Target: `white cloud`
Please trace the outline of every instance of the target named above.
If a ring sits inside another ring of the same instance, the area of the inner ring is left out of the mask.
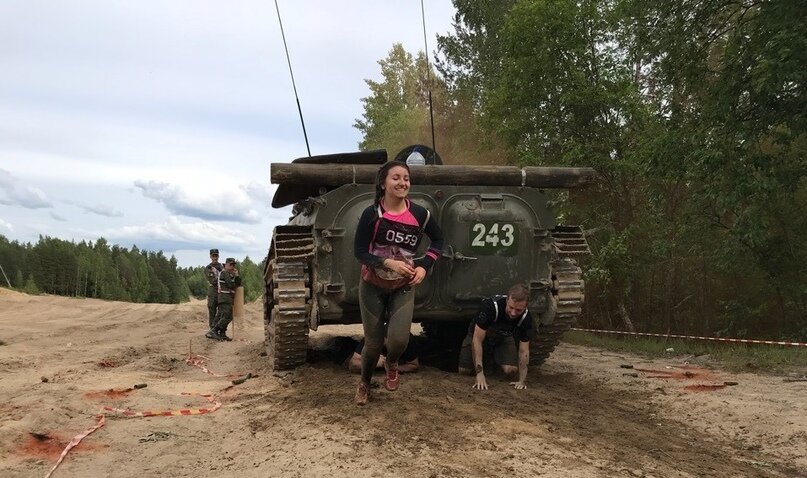
[[[161,203],[172,213],[208,220],[214,220],[240,222],[250,224],[256,224],[260,222],[260,216],[252,206],[252,202],[245,189],[220,181],[211,181],[208,187],[201,191],[189,191],[179,187],[165,182],[137,180],[134,184],[141,189],[144,196],[155,200]]]
[[[243,191],[254,201],[259,204],[264,205],[268,207],[271,203],[274,192],[278,186],[269,184],[268,181],[265,183],[260,183],[252,181],[249,184],[240,186]]]
[[[11,232],[14,232],[14,226],[8,222],[3,220],[4,219],[0,219],[0,228],[6,229]]]
[[[16,179],[11,173],[4,169],[0,169],[0,200],[0,204],[14,206],[18,206],[29,209],[51,208],[52,204],[47,198],[44,192],[36,188],[30,187],[20,184],[20,180]]]
[[[93,205],[83,204],[75,204],[86,212],[95,214],[107,217],[123,217],[123,213],[106,204],[97,204]]]
[[[269,164],[305,156],[306,152],[273,3],[249,0],[223,5],[213,0],[110,2],[87,0],[56,2],[5,0],[0,1],[0,190],[1,231],[15,239],[35,242],[41,233],[66,239],[95,240],[99,235],[183,255],[188,265],[207,259],[207,247],[228,247],[220,238],[238,240],[232,255],[264,256],[274,225],[286,223],[291,208],[269,209],[275,186],[269,185]],[[312,155],[354,151],[361,135],[352,125],[362,112],[361,98],[370,94],[365,79],[380,79],[380,61],[397,41],[413,53],[423,48],[419,4],[357,0],[340,6],[326,0],[279,2]],[[448,30],[454,10],[450,0],[430,0],[425,7],[430,50],[436,50],[435,34]],[[396,18],[395,28],[385,22],[366,19]],[[15,233],[5,232],[12,223]]]
[[[212,131],[180,121],[170,122],[154,119],[134,119],[129,116],[119,116],[112,120],[108,114],[91,112],[80,109],[69,111],[27,105],[16,108],[0,96],[0,142],[0,157],[15,157],[12,174],[38,180],[102,184],[129,185],[137,178],[160,180],[168,178],[186,183],[206,181],[220,173],[227,158],[238,157],[239,163],[227,166],[228,176],[242,183],[263,176],[268,183],[269,161],[265,159],[268,151],[272,152],[272,161],[290,161],[305,148],[303,142],[290,140],[291,133],[282,131],[275,137],[252,135],[226,129]]]
[[[177,218],[172,216],[167,218],[165,222],[134,226],[126,226],[102,232],[102,236],[115,241],[137,245],[140,249],[172,251],[179,249],[205,249],[214,244],[221,248],[240,251],[256,248],[258,242],[254,236],[231,227],[214,224],[207,222],[182,222]]]

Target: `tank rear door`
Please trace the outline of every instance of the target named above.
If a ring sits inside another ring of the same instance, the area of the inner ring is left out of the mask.
[[[506,293],[510,286],[517,282],[530,282],[537,273],[536,268],[540,251],[536,248],[535,231],[542,229],[537,212],[523,199],[515,194],[485,193],[459,193],[446,198],[441,217],[441,225],[445,238],[443,257],[440,262],[438,286],[444,304],[462,308],[476,307],[481,299],[490,295]]]

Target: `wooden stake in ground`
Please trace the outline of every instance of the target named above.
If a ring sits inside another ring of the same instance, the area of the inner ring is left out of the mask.
[[[236,332],[236,328],[237,318],[239,323],[244,316],[244,290],[243,286],[240,286],[235,289],[233,308],[233,322],[232,337],[235,338]]]

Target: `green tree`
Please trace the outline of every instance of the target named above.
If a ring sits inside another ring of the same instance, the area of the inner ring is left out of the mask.
[[[255,300],[261,296],[264,292],[265,286],[265,282],[263,278],[263,269],[261,265],[254,263],[247,255],[239,265],[239,273],[242,278],[242,283],[244,287],[245,302],[250,302]]]
[[[24,281],[22,277],[24,265],[28,263],[28,248],[16,241],[10,241],[4,236],[0,235],[0,263],[9,279],[12,280],[12,286],[20,288],[24,285]]]
[[[34,279],[39,288],[48,293],[60,295],[70,295],[75,292],[77,263],[74,245],[66,241],[46,236],[40,236],[39,240],[32,250],[32,267]]]
[[[359,148],[364,150],[382,148],[395,152],[414,142],[429,142],[428,88],[429,84],[425,81],[426,73],[426,57],[421,53],[416,59],[399,44],[394,44],[387,58],[379,61],[383,81],[365,80],[371,91],[370,96],[361,99],[364,106],[363,119],[356,120],[354,126],[363,133],[363,139],[359,144]]]
[[[589,238],[596,253],[588,270],[588,321],[629,326],[632,318],[642,329],[802,337],[807,333],[807,279],[802,266],[807,260],[805,209],[805,75],[807,71],[805,7],[797,2],[719,2],[711,0],[614,1],[522,0],[507,3],[457,0],[454,33],[439,39],[444,58],[440,65],[454,101],[470,102],[477,124],[502,141],[510,161],[526,164],[592,165],[598,170],[598,185],[581,194],[560,197],[564,219],[578,221],[595,231]]]
[[[438,36],[438,42],[445,58],[438,62],[438,69],[451,88],[454,97],[470,105],[471,109],[478,112],[486,102],[488,92],[494,90],[499,77],[503,46],[500,35],[506,19],[516,0],[453,0],[457,11],[453,21],[454,31],[452,35]]]
[[[81,241],[77,243],[41,235],[36,244],[22,244],[16,241],[10,241],[0,234],[0,262],[14,280],[15,287],[38,293],[42,291],[53,294],[99,298],[103,299],[142,302],[148,301],[177,303],[188,300],[190,293],[188,285],[180,272],[175,257],[166,258],[162,252],[141,251],[135,246],[130,250],[118,245],[111,245],[103,237],[94,242]]]
[[[779,329],[784,335],[807,331],[807,281],[801,265],[807,261],[805,182],[807,171],[805,125],[807,65],[807,7],[797,2],[722,2],[703,0],[689,0],[682,2],[620,2],[620,8],[631,34],[623,34],[649,80],[668,120],[669,131],[680,131],[697,141],[671,141],[680,154],[677,165],[667,161],[654,164],[662,173],[692,186],[691,213],[724,237],[717,247],[718,265],[728,278],[742,277],[748,288],[742,297],[725,297],[724,324],[726,332]]]
[[[202,299],[206,298],[209,286],[203,266],[180,271],[185,279],[191,295],[197,299]]]
[[[359,145],[360,149],[386,149],[392,156],[405,147],[414,144],[432,145],[431,122],[429,108],[429,97],[431,93],[434,122],[434,145],[444,162],[448,164],[500,164],[503,160],[501,149],[496,141],[479,128],[472,109],[467,102],[461,102],[450,96],[444,80],[428,63],[424,52],[419,52],[416,57],[405,51],[400,44],[395,44],[386,58],[380,61],[382,81],[365,80],[370,88],[370,95],[361,100],[364,106],[363,118],[356,120],[354,126],[362,132],[363,138]]]
[[[22,270],[18,269],[17,268],[12,285],[16,288],[23,288],[25,284],[24,276],[23,275]]]
[[[629,227],[648,210],[641,207],[648,193],[642,186],[642,157],[631,150],[645,128],[652,124],[652,118],[635,87],[632,68],[622,60],[624,53],[615,44],[609,21],[610,7],[609,2],[537,1],[513,2],[510,11],[498,10],[486,2],[459,4],[454,36],[440,38],[447,59],[442,68],[451,76],[453,87],[475,101],[481,126],[505,142],[511,161],[522,164],[543,165],[594,166],[602,181],[578,200],[574,208],[565,207],[563,212],[567,219],[598,225],[598,234],[590,239],[596,245],[603,244],[603,254],[616,254],[598,262],[592,280],[603,280],[600,288],[609,292],[605,299],[627,327],[632,327],[627,302],[632,291],[630,276],[632,261],[623,251],[632,250],[636,240]]]
[[[151,275],[149,271],[150,269],[146,259],[147,255],[143,253],[134,245],[130,254],[130,259],[133,265],[135,272],[133,287],[131,292],[132,297],[135,302],[147,302],[149,297],[150,288],[150,279]]]
[[[31,295],[39,295],[41,292],[38,287],[34,279],[32,274],[30,274],[22,290],[24,292]]]

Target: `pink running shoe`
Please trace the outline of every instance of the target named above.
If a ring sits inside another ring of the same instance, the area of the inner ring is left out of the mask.
[[[400,381],[399,378],[399,372],[396,364],[394,368],[386,370],[386,374],[385,378],[384,383],[385,388],[389,391],[395,391],[398,389]]]
[[[360,381],[355,395],[355,401],[358,406],[363,406],[367,404],[369,400],[369,386],[362,381]]]

